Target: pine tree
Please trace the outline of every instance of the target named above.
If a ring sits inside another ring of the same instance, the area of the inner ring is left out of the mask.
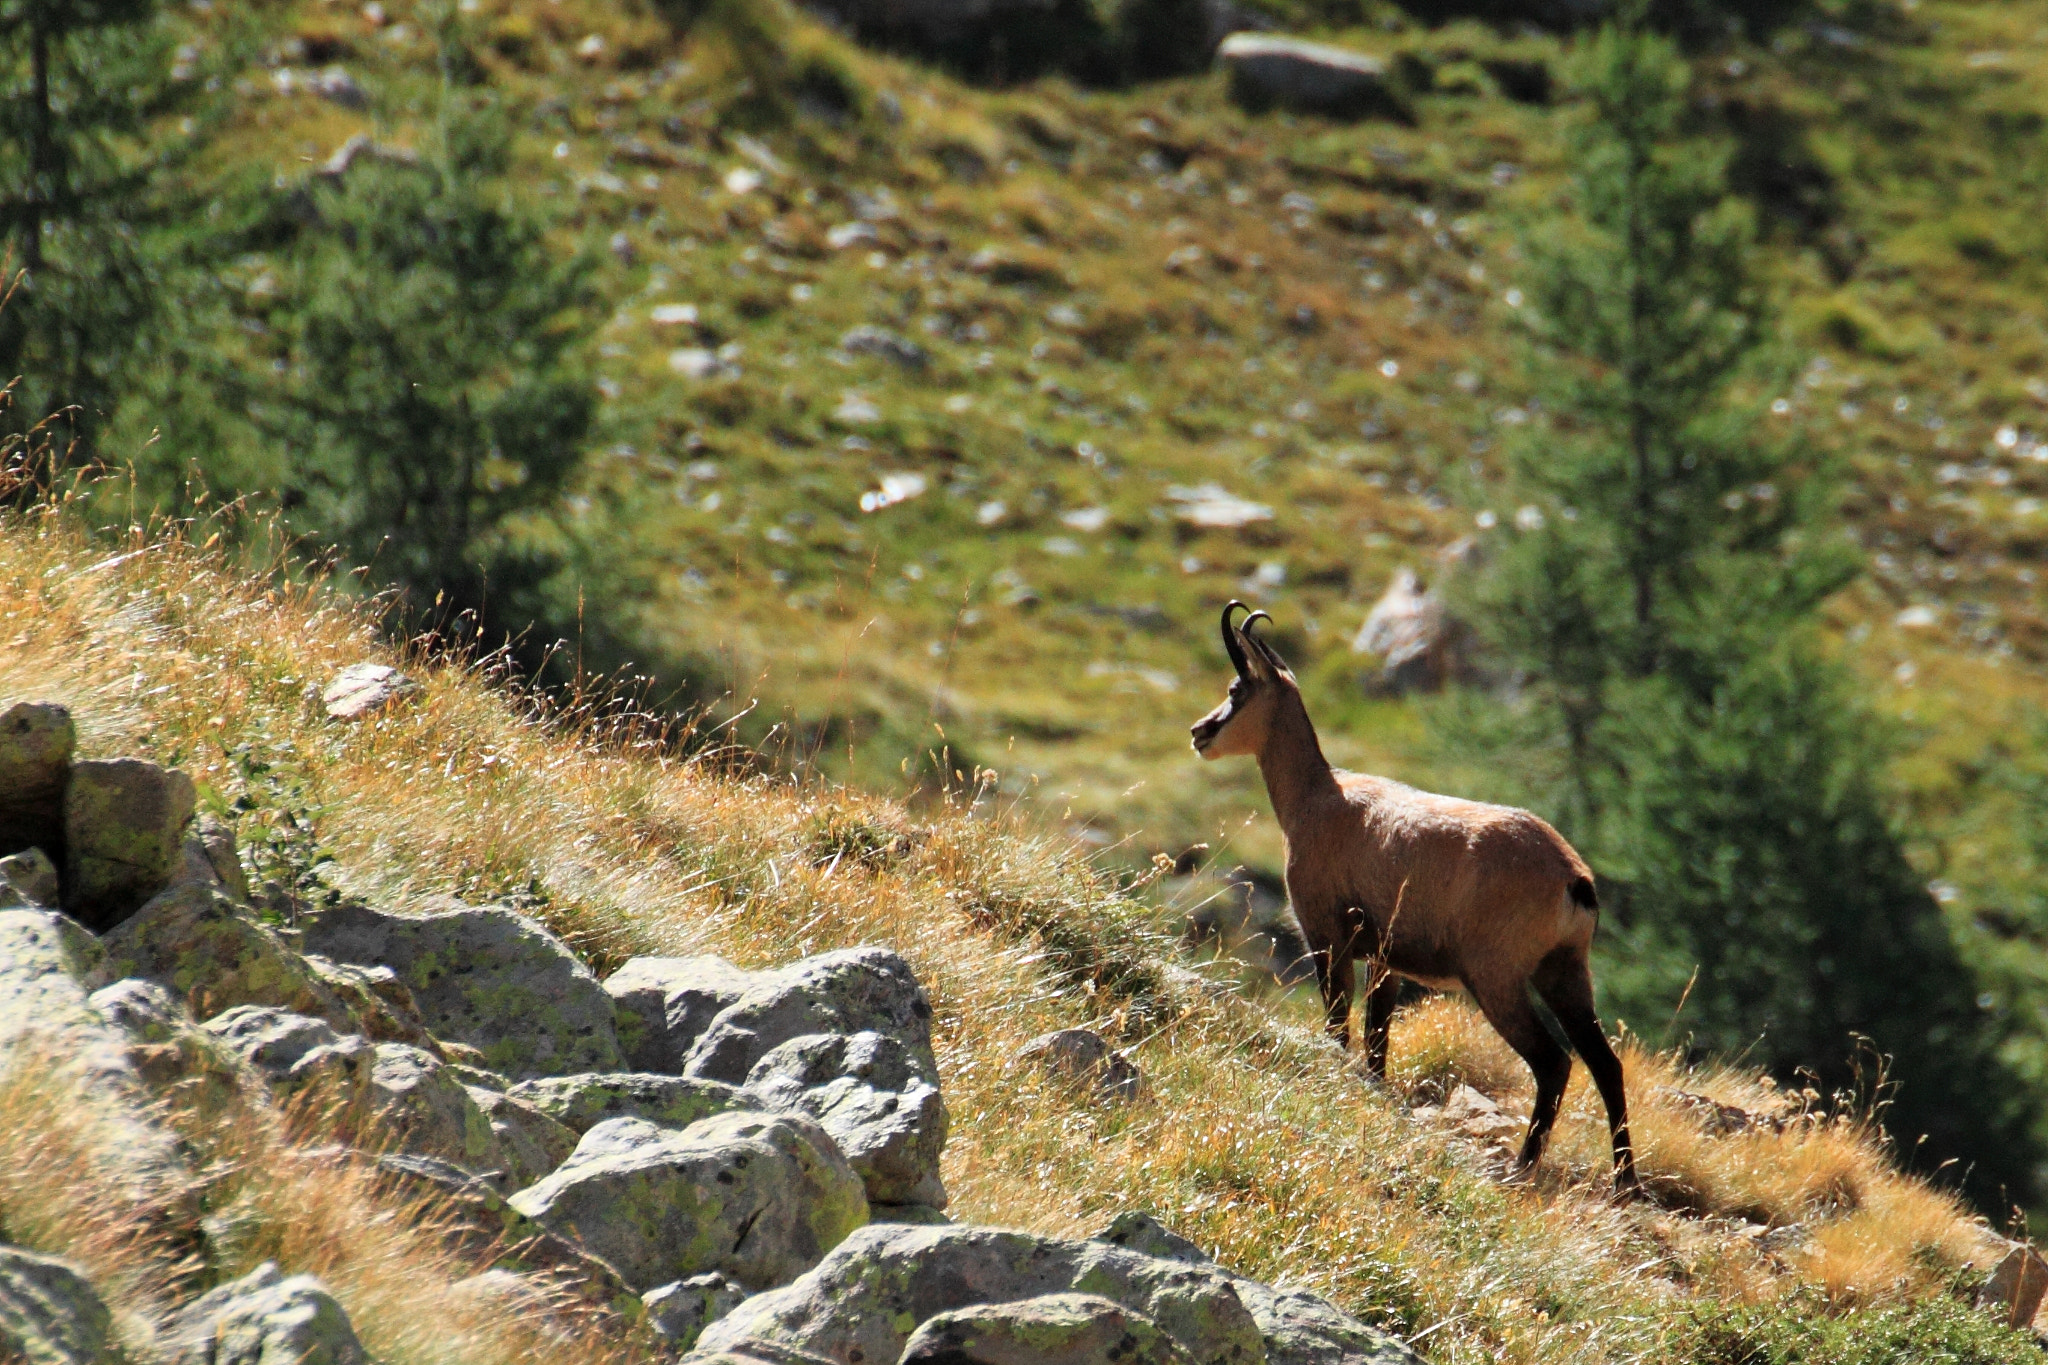
[[[61,411],[59,440],[81,440],[86,448],[116,398],[115,376],[154,312],[156,288],[143,218],[162,151],[145,150],[143,134],[182,94],[169,76],[171,36],[156,18],[156,0],[11,0],[0,8],[0,227],[18,284],[0,317],[0,380],[19,376],[22,382],[0,426],[17,432]]]
[[[405,589],[416,607],[488,611],[492,631],[525,627],[516,598],[543,578],[551,561],[515,526],[521,513],[547,508],[576,464],[593,412],[590,380],[577,359],[588,261],[546,241],[543,222],[508,198],[503,181],[512,142],[496,105],[445,80],[432,144],[416,162],[368,153],[312,195],[318,222],[297,253],[297,307],[284,323],[290,376],[262,411],[293,457],[281,496],[296,527],[333,543],[354,563],[370,565],[373,581]]]
[[[1857,1083],[1859,1036],[1891,1060],[1893,1131],[1928,1143],[1923,1156],[1972,1162],[1977,1193],[2032,1194],[2032,1110],[1999,1058],[2000,1037],[1975,1007],[1976,986],[1911,863],[1886,796],[1886,741],[1820,634],[1817,607],[1854,575],[1855,557],[1834,521],[1828,469],[1793,437],[1773,435],[1757,404],[1776,381],[1769,310],[1751,271],[1748,216],[1728,194],[1719,150],[1685,134],[1687,70],[1675,46],[1643,28],[1640,5],[1588,40],[1572,71],[1584,103],[1573,141],[1569,212],[1527,243],[1532,377],[1544,418],[1514,452],[1514,497],[1529,507],[1500,537],[1463,598],[1492,647],[1525,681],[1513,738],[1520,752],[1557,756],[1547,808],[1594,863],[1609,896],[1602,983],[1609,1010],[1658,1035],[1672,1019],[1695,1046],[1845,1089]]]

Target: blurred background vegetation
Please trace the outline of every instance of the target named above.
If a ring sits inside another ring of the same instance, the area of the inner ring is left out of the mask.
[[[1617,14],[1591,0],[1060,3],[938,33],[771,1],[22,1],[0,5],[0,200],[17,284],[0,321],[12,453],[46,480],[103,470],[99,514],[231,509],[253,563],[289,542],[394,598],[393,627],[498,644],[548,683],[639,675],[645,698],[794,772],[896,792],[986,783],[1134,870],[1164,854],[1160,916],[1243,953],[1248,984],[1290,975],[1276,835],[1250,765],[1195,769],[1184,735],[1225,676],[1212,617],[1234,595],[1270,608],[1337,762],[1542,811],[1583,847],[1604,881],[1603,1009],[1649,1040],[1752,1059],[1792,1082],[1879,1098],[1923,1170],[1948,1162],[1989,1212],[2037,1202],[2048,1135],[2048,830],[2043,821],[2048,348],[2041,304],[2048,3],[1659,3]],[[1225,27],[1306,33],[1384,60],[1383,116],[1354,123],[1236,106],[1209,53]],[[1460,641],[1418,693],[1352,639],[1399,569],[1414,570]]]

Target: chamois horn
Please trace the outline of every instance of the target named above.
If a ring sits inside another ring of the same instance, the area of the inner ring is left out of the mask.
[[[1239,677],[1248,677],[1248,662],[1242,646],[1237,638],[1237,631],[1232,622],[1232,615],[1237,610],[1249,610],[1243,602],[1233,599],[1223,608],[1221,616],[1221,632],[1226,652]]]
[[[1259,610],[1250,613],[1237,628],[1243,637],[1265,660],[1276,668],[1284,667],[1268,645],[1253,634],[1251,628],[1256,621],[1263,619],[1271,623],[1273,618],[1265,611]]]

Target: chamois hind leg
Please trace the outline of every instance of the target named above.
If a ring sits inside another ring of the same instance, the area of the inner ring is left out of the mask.
[[[1350,1019],[1355,981],[1354,960],[1347,946],[1330,950],[1327,970],[1324,974],[1325,1029],[1339,1044],[1340,1048],[1348,1050],[1350,1034]]]
[[[1559,947],[1540,963],[1532,978],[1539,994],[1553,1011],[1571,1043],[1585,1063],[1601,1095],[1607,1113],[1612,1146],[1615,1186],[1619,1192],[1639,1189],[1629,1132],[1622,1065],[1609,1043],[1595,1011],[1590,966],[1582,951],[1571,947]]]
[[[1368,1072],[1374,1079],[1384,1081],[1386,1074],[1391,1019],[1399,996],[1399,981],[1382,962],[1375,961],[1368,963],[1370,986],[1366,1001],[1366,1057]]]
[[[1472,992],[1487,1020],[1531,1068],[1537,1088],[1528,1131],[1517,1164],[1517,1172],[1527,1172],[1540,1160],[1561,1105],[1571,1068],[1571,1055],[1558,1045],[1544,1026],[1528,993],[1528,982],[1519,979],[1510,984],[1466,980],[1467,988]]]

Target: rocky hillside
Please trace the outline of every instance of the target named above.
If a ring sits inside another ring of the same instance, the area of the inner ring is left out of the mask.
[[[656,732],[613,712],[543,713],[475,665],[390,657],[345,598],[239,580],[173,535],[103,543],[51,510],[0,527],[6,907],[0,917],[0,1317],[8,1351],[39,1361],[649,1360],[689,1348],[755,1362],[916,1360],[1435,1361],[2030,1359],[2026,1258],[1927,1185],[1895,1173],[1863,1118],[1729,1070],[1689,1071],[1624,1039],[1647,1200],[1611,1203],[1597,1100],[1575,1086],[1553,1151],[1532,1183],[1503,1183],[1527,1075],[1465,1006],[1438,999],[1396,1020],[1391,1084],[1376,1089],[1298,1020],[1191,972],[1099,871],[979,802],[915,817],[887,803],[673,756]]]

